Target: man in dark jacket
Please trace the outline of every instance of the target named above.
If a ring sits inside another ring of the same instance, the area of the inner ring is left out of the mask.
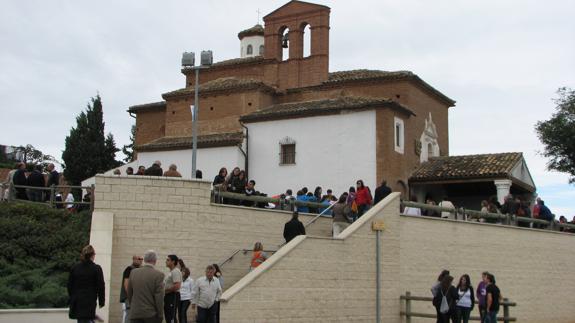
[[[158,160],[152,164],[152,166],[145,170],[144,175],[151,176],[163,176],[163,170],[161,167],[161,162]]]
[[[69,298],[69,319],[78,319],[78,322],[93,322],[96,318],[96,300],[100,308],[105,305],[105,284],[102,270],[100,266],[94,263],[95,255],[94,248],[90,245],[83,248],[81,255],[81,262],[75,265],[71,270],[67,286]]]
[[[283,235],[287,243],[297,236],[300,235],[305,235],[306,233],[305,228],[302,222],[298,220],[298,212],[294,210],[292,217],[292,219],[284,225],[284,230]]]
[[[55,165],[51,162],[47,167],[48,175],[48,179],[46,185],[47,187],[51,187],[52,185],[57,186],[59,185],[59,175],[58,171],[55,170]],[[48,201],[50,200],[50,194],[45,194],[45,200]],[[44,192],[49,193],[49,190]]]
[[[26,186],[27,184],[27,179],[25,174],[26,172],[26,164],[22,162],[18,164],[17,169],[13,176],[13,184],[19,186]],[[28,199],[25,188],[15,188],[16,194],[16,198],[19,199],[27,200]]]
[[[386,197],[392,192],[390,188],[386,185],[386,180],[383,180],[381,184],[381,186],[377,187],[375,191],[375,197],[374,195],[373,205],[375,205]]]
[[[27,186],[43,188],[45,187],[45,181],[44,176],[42,173],[42,165],[36,165],[34,171],[28,176],[27,181]],[[27,189],[28,199],[35,202],[43,202],[43,190],[39,189]]]

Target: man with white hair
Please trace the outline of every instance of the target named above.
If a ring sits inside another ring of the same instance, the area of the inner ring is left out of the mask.
[[[152,166],[145,170],[144,175],[151,176],[162,176],[163,174],[163,170],[161,167],[161,162],[158,160],[156,160],[152,165]]]
[[[157,261],[157,254],[152,250],[148,250],[144,256],[144,264],[142,267],[133,269],[130,274],[127,291],[127,298],[130,305],[130,309],[129,318],[131,323],[161,323],[163,320],[164,300],[164,274],[154,268]]]

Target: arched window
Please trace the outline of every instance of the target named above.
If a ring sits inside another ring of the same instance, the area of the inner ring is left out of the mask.
[[[280,33],[278,34],[282,35],[280,38],[280,48],[282,52],[281,60],[284,61],[289,59],[289,47],[290,43],[289,38],[289,28],[288,28],[284,26],[280,29]]]
[[[252,55],[253,53],[253,48],[251,44],[247,46],[247,49],[246,54],[248,55]]]
[[[303,41],[303,57],[309,57],[311,54],[311,28],[309,24],[305,23],[303,25],[302,23]]]
[[[432,157],[434,157],[434,147],[432,143],[430,141],[427,146],[427,149],[428,159]]]
[[[259,48],[259,55],[262,56],[264,55],[264,45],[260,45]]]

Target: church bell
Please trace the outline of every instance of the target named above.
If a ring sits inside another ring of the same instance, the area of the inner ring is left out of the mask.
[[[282,37],[282,48],[288,48],[288,45],[289,37],[287,33]]]

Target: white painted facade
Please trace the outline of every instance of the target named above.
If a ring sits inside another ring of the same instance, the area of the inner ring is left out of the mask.
[[[321,186],[325,192],[329,187],[338,195],[347,190],[360,179],[374,191],[376,184],[376,135],[375,110],[333,115],[250,123],[246,124],[249,130],[249,178],[256,180],[256,189],[271,195],[282,193],[289,188],[295,192],[305,186],[312,192],[316,186]],[[280,165],[280,142],[288,136],[296,142],[295,165]]]
[[[242,38],[240,42],[241,46],[241,52],[240,54],[241,58],[251,57],[258,56],[263,56],[263,49],[260,54],[260,47],[263,48],[264,44],[264,36],[255,35],[253,36],[249,36]],[[252,50],[251,54],[248,54],[248,46],[251,46]]]
[[[244,157],[238,146],[223,147],[207,148],[198,149],[197,160],[197,169],[201,170],[203,174],[203,179],[212,180],[218,174],[220,167],[227,167],[229,172],[235,165],[244,169]],[[137,165],[143,165],[147,167],[151,166],[154,161],[159,160],[162,164],[162,169],[167,170],[170,164],[175,164],[182,177],[187,179],[191,179],[192,159],[192,149],[186,149],[184,150],[163,151],[151,152],[144,152],[138,153]]]
[[[163,171],[167,171],[170,164],[175,164],[183,178],[190,179],[192,166],[191,160],[192,158],[192,149],[186,149],[184,150],[161,151],[153,152],[142,152],[138,153],[138,160],[104,172],[104,175],[112,175],[117,168],[121,171],[121,175],[126,175],[126,167],[132,167],[136,173],[139,165],[149,168],[157,159],[161,162]],[[229,147],[219,147],[198,149],[197,162],[197,169],[202,170],[203,178],[210,181],[218,174],[220,167],[227,167],[229,172],[235,165],[244,170],[245,159],[238,146],[231,146]],[[89,186],[95,183],[95,176],[82,181],[82,186]]]

